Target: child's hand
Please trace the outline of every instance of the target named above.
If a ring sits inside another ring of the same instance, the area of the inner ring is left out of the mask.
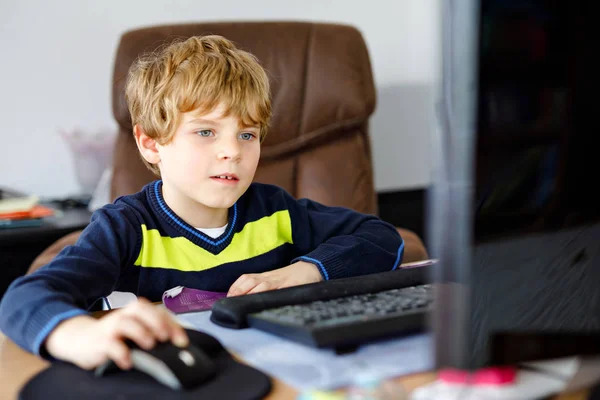
[[[267,272],[256,274],[246,274],[242,275],[233,283],[228,292],[227,296],[235,296],[254,293],[311,283],[318,282],[323,279],[321,274],[315,265],[307,262],[300,261],[291,265]]]
[[[50,355],[56,358],[71,362],[85,369],[92,369],[111,359],[122,369],[128,369],[132,367],[129,349],[123,341],[128,338],[144,349],[151,349],[157,342],[171,340],[175,345],[182,347],[186,346],[189,340],[184,330],[171,316],[167,311],[156,306],[141,297],[138,301],[126,307],[111,312],[99,319],[88,316],[78,316],[67,320],[59,324],[46,339],[46,348]]]

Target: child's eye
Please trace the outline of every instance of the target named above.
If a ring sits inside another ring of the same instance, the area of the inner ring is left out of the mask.
[[[254,138],[255,136],[254,134],[247,132],[246,133],[242,133],[240,136],[241,139],[246,140],[250,140]]]
[[[213,134],[214,133],[210,130],[201,130],[196,132],[199,136],[206,137],[212,136]]]

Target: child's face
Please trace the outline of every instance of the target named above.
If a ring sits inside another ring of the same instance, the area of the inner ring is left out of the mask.
[[[232,206],[247,189],[253,180],[260,156],[260,127],[241,127],[238,118],[232,115],[223,118],[224,105],[219,105],[213,111],[203,114],[194,111],[183,114],[181,122],[172,140],[166,145],[157,145],[160,158],[159,166],[163,183],[163,192],[168,189],[170,198],[181,206],[188,207],[196,204],[215,209],[226,209]]]

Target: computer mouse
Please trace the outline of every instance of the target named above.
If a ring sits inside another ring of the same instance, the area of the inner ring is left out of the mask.
[[[132,369],[145,373],[160,383],[174,390],[192,389],[213,378],[216,374],[216,364],[203,350],[191,343],[186,348],[179,348],[170,342],[160,343],[150,350],[142,349],[132,341],[128,340],[125,342],[131,350]],[[97,368],[94,373],[97,378],[113,373],[128,373],[121,369],[111,360],[110,360]]]

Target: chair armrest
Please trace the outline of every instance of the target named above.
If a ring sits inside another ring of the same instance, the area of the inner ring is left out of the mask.
[[[428,254],[424,245],[420,237],[415,233],[407,229],[397,227],[398,232],[403,239],[405,244],[403,263],[407,263],[417,261],[425,260],[429,258]]]
[[[79,237],[82,231],[81,230],[72,232],[56,241],[42,252],[41,254],[36,257],[28,269],[27,274],[29,274],[37,270],[43,266],[47,264],[61,251],[66,247],[75,243]]]

